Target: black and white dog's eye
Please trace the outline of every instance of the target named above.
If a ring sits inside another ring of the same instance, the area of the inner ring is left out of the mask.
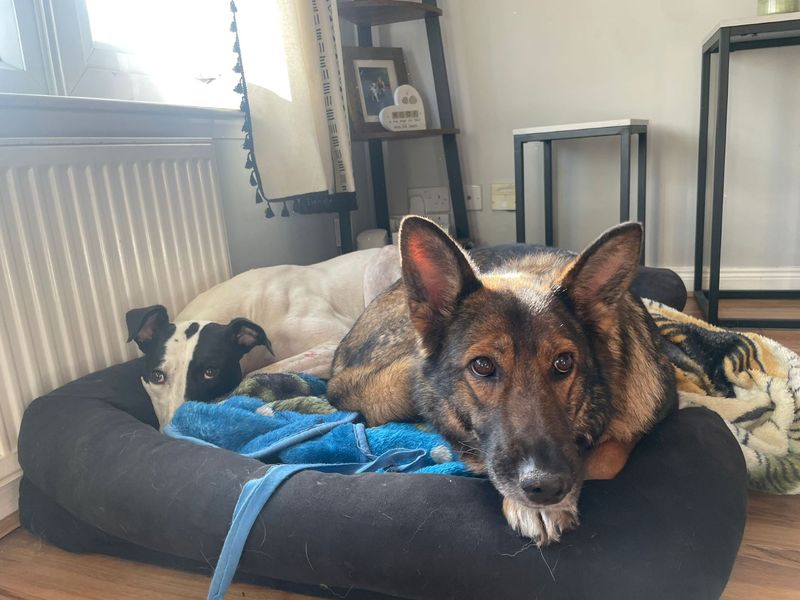
[[[150,381],[155,384],[159,384],[160,385],[166,383],[166,375],[162,370],[156,369],[151,372],[150,377]]]
[[[574,362],[572,354],[568,352],[564,352],[559,354],[558,354],[554,361],[553,366],[556,372],[563,375],[568,373],[572,370]]]
[[[493,361],[489,357],[481,356],[472,360],[470,364],[471,371],[477,376],[482,378],[489,377],[495,374],[496,370],[496,367]]]
[[[203,373],[203,378],[207,380],[209,380],[213,379],[217,377],[219,373],[219,369],[211,367],[210,368],[206,368]]]

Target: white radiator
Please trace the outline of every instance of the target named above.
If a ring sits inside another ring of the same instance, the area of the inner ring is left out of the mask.
[[[34,398],[74,378],[138,355],[135,344],[127,344],[124,314],[130,308],[161,303],[174,315],[195,295],[230,276],[230,265],[211,139],[92,139],[20,140],[0,139],[0,518],[15,510],[19,468],[16,458],[17,435],[23,411]]]

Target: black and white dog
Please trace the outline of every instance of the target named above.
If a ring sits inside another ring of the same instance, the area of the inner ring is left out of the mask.
[[[185,400],[213,401],[231,392],[247,374],[257,371],[269,372],[300,371],[329,378],[335,348],[371,300],[400,276],[399,255],[394,245],[381,249],[364,250],[347,254],[310,266],[286,265],[250,270],[220,284],[194,298],[171,323],[165,306],[157,305],[130,310],[126,315],[129,341],[135,341],[145,356],[142,380],[162,428]]]
[[[245,318],[236,318],[226,325],[207,321],[179,321],[171,324],[166,307],[159,305],[130,310],[126,315],[129,336],[128,341],[134,341],[145,356],[142,383],[150,398],[159,421],[162,427],[170,420],[175,411],[185,399],[200,401],[213,401],[234,389],[243,378],[240,361],[244,355],[257,346],[263,346],[272,353],[272,346],[262,327]]]

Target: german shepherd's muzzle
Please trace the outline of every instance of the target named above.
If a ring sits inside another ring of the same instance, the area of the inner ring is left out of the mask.
[[[637,440],[678,404],[673,369],[661,349],[661,336],[641,301],[628,290],[637,268],[641,242],[641,226],[627,223],[607,231],[579,256],[555,250],[508,260],[483,274],[469,257],[441,228],[421,217],[407,217],[401,227],[402,280],[373,301],[337,349],[328,399],[341,409],[361,411],[370,424],[421,417],[431,422],[453,445],[472,470],[486,474],[504,497],[504,513],[514,529],[542,544],[558,540],[563,532],[577,525],[577,499],[584,478],[614,477]]]

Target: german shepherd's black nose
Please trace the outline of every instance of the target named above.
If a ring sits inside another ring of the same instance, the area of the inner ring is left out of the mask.
[[[540,475],[524,478],[520,481],[520,485],[529,500],[539,505],[548,505],[557,503],[565,496],[570,487],[570,483],[569,478],[563,475],[545,473]]]

